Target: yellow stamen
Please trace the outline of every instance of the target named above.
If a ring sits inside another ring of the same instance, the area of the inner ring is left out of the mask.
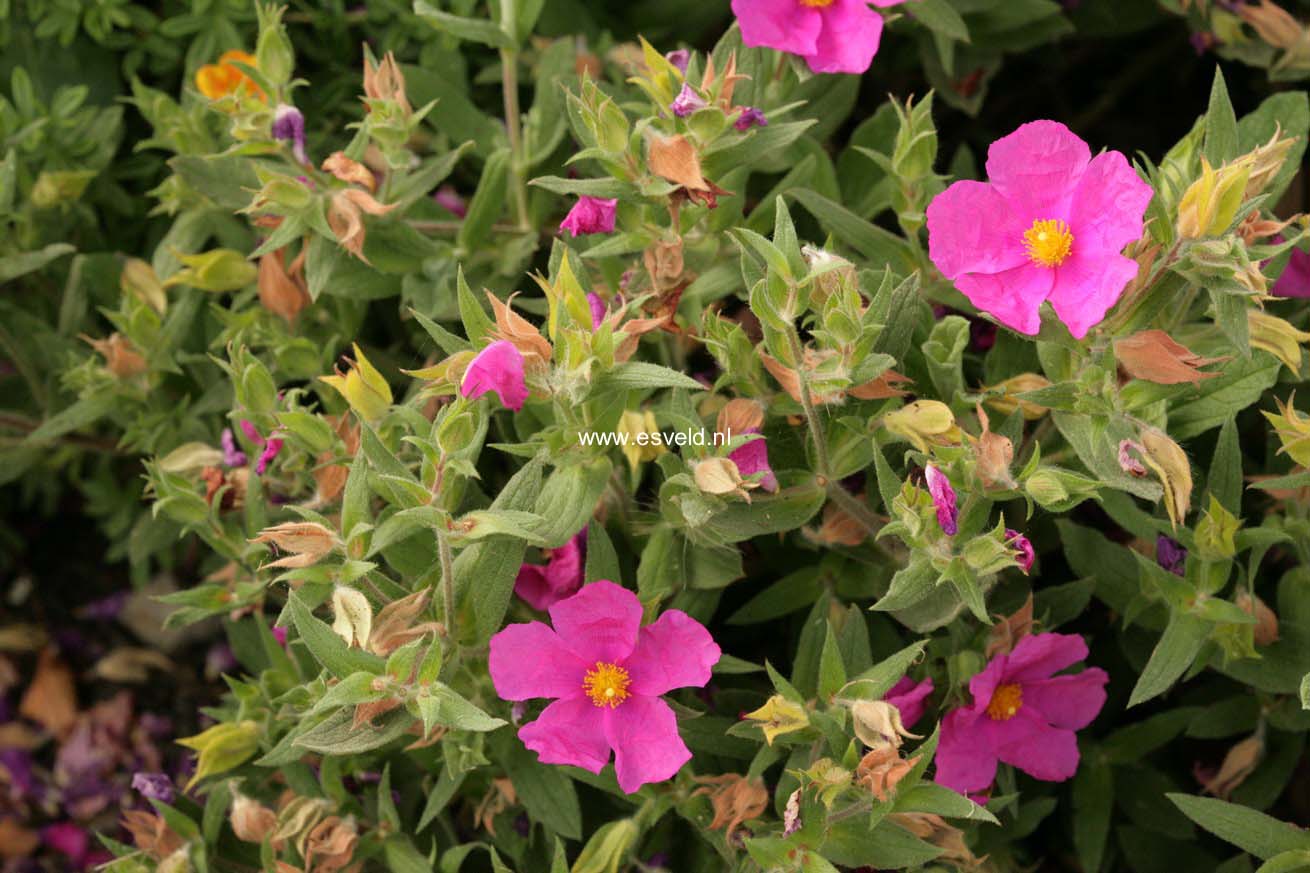
[[[630,677],[626,669],[615,664],[604,662],[598,662],[584,675],[583,686],[586,693],[596,706],[614,708],[627,699]]]
[[[1059,267],[1070,254],[1074,238],[1069,226],[1062,220],[1040,219],[1034,221],[1032,225],[1024,234],[1025,246],[1030,260],[1037,265],[1049,267]]]
[[[1014,717],[1022,707],[1022,689],[1019,684],[1007,683],[999,686],[995,689],[986,711],[987,715],[994,721],[1006,721]]]
[[[824,8],[829,6],[836,0],[798,0],[802,6],[813,8]]]

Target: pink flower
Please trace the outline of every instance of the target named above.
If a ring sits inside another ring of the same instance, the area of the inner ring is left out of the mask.
[[[929,254],[936,267],[978,308],[1010,328],[1029,335],[1039,332],[1041,302],[1049,300],[1060,319],[1079,340],[1100,322],[1138,271],[1137,263],[1121,254],[1124,247],[1142,236],[1144,212],[1153,194],[1150,186],[1140,179],[1121,152],[1109,151],[1092,158],[1086,143],[1056,121],[1033,121],[990,145],[986,167],[990,182],[961,181],[953,184],[928,204]]]
[[[691,53],[689,49],[682,48],[670,51],[665,54],[665,58],[685,76],[691,59]]]
[[[1271,292],[1274,296],[1304,298],[1310,297],[1310,252],[1294,248],[1286,265],[1273,287]]]
[[[924,700],[934,691],[934,684],[931,678],[927,678],[917,683],[908,676],[904,676],[884,695],[883,700],[897,707],[903,724],[907,728],[911,728],[924,714],[926,708]]]
[[[1073,776],[1080,760],[1075,731],[1089,725],[1106,701],[1107,674],[1099,668],[1089,668],[1077,674],[1053,675],[1088,656],[1085,640],[1075,635],[1047,633],[1024,637],[1009,654],[999,654],[969,683],[974,705],[953,710],[944,718],[936,761],[936,781],[961,793],[981,792],[993,782],[998,762],[1005,762],[1040,780],[1065,781]]]
[[[755,474],[762,474],[758,480],[762,489],[768,492],[776,492],[780,485],[769,464],[767,449],[767,440],[762,436],[743,444],[731,452],[728,457],[737,467],[740,474],[745,478]],[[750,428],[744,432],[748,434],[761,434],[760,428]]]
[[[247,462],[247,455],[239,449],[235,440],[234,434],[231,428],[224,428],[221,434],[221,443],[223,455],[223,464],[231,468],[244,466]]]
[[[1025,574],[1029,573],[1035,561],[1035,551],[1029,539],[1017,530],[1007,528],[1005,532],[1006,541],[1015,551],[1015,557],[1019,567]]]
[[[587,299],[591,313],[593,330],[598,329],[604,320],[607,313],[607,307],[605,301],[598,295],[593,292],[587,292]]]
[[[878,50],[884,23],[881,15],[870,9],[867,0],[732,0],[732,9],[738,20],[744,44],[753,47],[763,46],[803,57],[815,73],[864,73]],[[897,5],[905,0],[872,0],[873,5],[884,8]]]
[[[615,225],[617,199],[605,199],[582,195],[559,225],[560,230],[568,230],[573,237],[590,234],[613,232]]]
[[[929,492],[935,507],[938,521],[943,532],[949,536],[955,535],[958,530],[958,514],[956,494],[948,478],[930,463],[925,471],[925,477]]]
[[[276,430],[267,440],[260,433],[256,426],[250,420],[242,419],[239,424],[245,436],[257,445],[263,447],[255,467],[256,475],[263,475],[272,461],[278,454],[283,446],[283,441]],[[242,453],[241,458],[242,463],[246,462]],[[227,446],[225,441],[224,446],[226,452]]]
[[[464,218],[467,213],[467,203],[453,185],[446,184],[439,187],[433,196],[436,203],[460,219]]]
[[[475,399],[490,391],[495,393],[506,408],[516,411],[521,409],[529,394],[526,384],[523,356],[509,340],[498,340],[485,347],[469,364],[465,371],[460,387],[460,395],[469,399]]]
[[[586,533],[585,527],[560,548],[544,550],[547,561],[544,565],[523,563],[517,574],[514,590],[517,595],[535,609],[546,610],[560,600],[577,592],[583,582]]]
[[[706,106],[706,102],[689,84],[684,83],[680,92],[670,105],[671,112],[678,117],[685,117]]]
[[[625,793],[633,793],[645,784],[670,779],[692,755],[679,735],[675,713],[659,696],[678,687],[704,687],[721,652],[703,625],[681,611],[667,610],[652,624],[641,628],[642,608],[635,593],[603,579],[584,586],[577,594],[551,605],[549,612],[554,629],[540,622],[509,625],[490,641],[489,671],[498,694],[507,701],[553,698],[536,720],[520,728],[518,737],[546,763],[572,765],[599,774],[613,753],[618,784]]]

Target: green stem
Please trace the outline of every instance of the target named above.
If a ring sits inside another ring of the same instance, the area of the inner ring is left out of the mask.
[[[871,538],[876,538],[880,528],[878,519],[864,501],[847,491],[838,481],[829,480],[826,489],[827,496],[835,503],[849,516],[862,526]]]
[[[826,438],[813,401],[804,369],[803,351],[794,327],[788,330],[788,337],[792,353],[796,363],[802,405],[812,438],[815,444],[816,457],[820,475],[827,479],[830,475],[830,468],[827,450]]]
[[[448,640],[454,640],[455,608],[455,602],[453,558],[447,532],[438,528],[436,532],[439,558],[442,576],[441,580],[445,625],[445,634]]]

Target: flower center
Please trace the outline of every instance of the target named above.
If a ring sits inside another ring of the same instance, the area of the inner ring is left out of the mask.
[[[1022,707],[1022,687],[1016,683],[1007,683],[999,686],[995,689],[986,711],[987,715],[994,721],[1007,721],[1015,716]]]
[[[816,8],[824,8],[829,6],[836,0],[799,0],[800,4],[805,7]]]
[[[629,695],[630,676],[626,669],[612,663],[598,662],[584,675],[583,688],[595,706],[614,708],[623,702]]]
[[[1028,256],[1033,263],[1047,267],[1056,267],[1062,264],[1070,254],[1074,238],[1069,226],[1062,220],[1040,219],[1034,221],[1032,225],[1024,234],[1024,241]]]

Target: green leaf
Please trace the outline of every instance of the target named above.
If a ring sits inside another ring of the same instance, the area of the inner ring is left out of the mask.
[[[928,559],[916,553],[908,565],[898,571],[893,577],[888,592],[873,605],[872,609],[878,611],[897,611],[911,607],[928,597],[937,587],[940,577]]]
[[[288,598],[288,607],[299,636],[305,643],[311,654],[319,664],[341,680],[354,673],[365,672],[380,675],[385,665],[382,659],[370,653],[350,647],[324,622],[315,617],[297,592],[291,592]]]
[[[416,15],[438,28],[463,40],[477,42],[498,49],[514,49],[514,40],[494,22],[488,20],[459,16],[440,10],[425,0],[416,0],[413,8]]]
[[[1281,363],[1269,355],[1254,355],[1249,358],[1240,358],[1226,363],[1219,377],[1205,380],[1195,388],[1179,395],[1179,400],[1170,405],[1168,419],[1170,436],[1178,441],[1187,440],[1223,423],[1258,401],[1262,394],[1276,383]]]
[[[896,807],[897,812],[925,812],[952,818],[984,822],[997,825],[1001,824],[991,812],[964,796],[942,785],[932,782],[922,782],[913,787],[897,798]]]
[[[0,258],[0,283],[7,282],[40,269],[58,258],[76,251],[75,246],[65,243],[52,243],[38,250],[8,255]]]
[[[452,689],[437,681],[424,688],[420,688],[416,703],[423,722],[424,733],[428,734],[438,725],[445,726],[458,730],[485,732],[494,730],[506,724],[504,720],[490,716]]]
[[[1237,432],[1235,417],[1224,420],[1222,425],[1209,471],[1207,482],[1210,493],[1227,509],[1236,515],[1240,514],[1242,482],[1242,458]]]
[[[1113,809],[1114,792],[1113,771],[1110,766],[1097,762],[1087,761],[1085,766],[1080,767],[1074,779],[1072,787],[1073,819],[1073,836],[1074,846],[1083,870],[1087,873],[1098,873],[1105,855]]]
[[[109,392],[98,392],[76,401],[71,405],[45,420],[42,424],[28,434],[24,441],[27,445],[44,443],[85,427],[107,415],[116,407],[120,405],[120,399],[116,394]]]
[[[873,700],[881,699],[907,672],[911,665],[920,660],[928,640],[920,640],[889,656],[852,679],[841,691],[841,696],[852,699]]]
[[[970,41],[969,30],[963,18],[947,0],[914,0],[903,7],[908,14],[933,32],[954,40],[966,43]]]
[[[1130,696],[1129,707],[1142,703],[1164,692],[1191,667],[1209,636],[1212,626],[1209,622],[1185,612],[1173,611],[1163,634],[1153,651]]]
[[[530,751],[516,737],[509,737],[507,742],[501,744],[505,766],[519,800],[532,820],[540,823],[560,837],[577,840],[582,836],[582,823],[580,807],[573,780],[560,767],[538,763],[536,754]]]
[[[478,251],[490,236],[493,224],[500,218],[506,208],[510,159],[509,148],[501,148],[491,153],[484,166],[477,189],[468,204],[467,211],[456,237],[458,248],[467,254]]]
[[[1213,167],[1217,167],[1239,156],[1239,145],[1238,128],[1235,113],[1228,94],[1221,68],[1216,64],[1215,73],[1205,120],[1204,155]]]
[[[383,853],[388,871],[392,873],[432,873],[432,867],[425,856],[415,847],[410,837],[403,834],[397,834],[387,838],[383,845]]]
[[[1296,851],[1310,851],[1310,834],[1301,829],[1244,806],[1213,798],[1207,798],[1177,793],[1171,793],[1166,795],[1184,814],[1199,826],[1264,861],[1282,853]]]
[[[588,583],[601,579],[622,584],[622,576],[617,554],[603,524],[593,519],[589,524],[585,549],[586,557],[584,573],[584,582]]]
[[[645,362],[629,361],[617,365],[599,376],[593,384],[592,395],[597,396],[616,391],[656,389],[661,388],[681,388],[693,391],[704,391],[703,385],[685,374],[664,366]]]
[[[293,745],[299,748],[328,755],[339,756],[357,754],[378,748],[405,735],[413,723],[413,718],[403,709],[394,710],[379,718],[375,724],[357,727],[353,725],[354,712],[350,709],[341,709],[294,738]]]
[[[787,193],[805,207],[828,230],[844,243],[857,251],[868,260],[881,264],[887,264],[904,272],[911,272],[914,268],[914,262],[906,242],[888,231],[863,219],[845,207],[808,189],[796,189]]]

